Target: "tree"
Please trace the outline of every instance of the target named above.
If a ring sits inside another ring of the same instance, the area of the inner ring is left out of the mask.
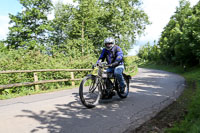
[[[152,48],[147,50],[143,48],[140,53],[142,56],[144,49],[150,53],[149,55],[148,53],[148,59],[151,60],[155,58],[156,57],[157,62],[161,62],[169,64],[169,63],[181,65],[183,66],[188,65],[195,65],[199,63],[200,63],[200,45],[199,47],[200,39],[200,30],[199,21],[200,15],[199,11],[200,7],[200,2],[192,8],[190,6],[190,2],[185,0],[180,0],[180,5],[176,10],[175,14],[171,17],[169,22],[165,27],[163,32],[162,33],[158,43],[158,47],[153,46]],[[155,56],[156,50],[159,54],[159,56]]]
[[[62,42],[58,42],[57,48],[62,47],[62,51],[68,54],[73,51],[74,55],[76,51],[81,51],[82,55],[90,53],[96,51],[93,53],[98,53],[102,47],[104,39],[109,36],[112,36],[116,38],[118,42],[117,44],[121,46],[124,52],[126,53],[133,43],[137,34],[141,34],[145,28],[146,24],[149,24],[148,18],[144,11],[140,9],[140,2],[136,0],[105,0],[107,1],[101,0],[75,0],[79,4],[76,6],[70,5],[56,6],[56,14],[54,22],[56,22],[54,27],[57,27],[59,32],[57,37],[61,37]],[[64,33],[62,35],[59,33]]]
[[[198,60],[199,65],[200,63],[200,44],[199,46],[200,42],[200,24],[199,26],[200,18],[200,0],[197,4],[197,5],[194,6],[192,10],[192,14],[188,19],[188,24],[187,24],[185,29],[188,29],[189,32],[187,33],[190,38],[189,42],[190,46],[191,48],[192,46],[192,52],[195,56],[196,58],[194,59]]]
[[[0,41],[0,52],[6,51],[7,49],[3,41]]]
[[[94,37],[99,30],[98,25],[98,19],[97,19],[100,15],[100,9],[99,5],[96,0],[82,0],[78,1],[78,6],[71,5],[69,4],[65,5],[60,3],[57,4],[55,10],[55,18],[53,21],[52,26],[54,29],[54,34],[53,32],[52,37],[55,41],[56,40],[53,46],[54,48],[52,49],[55,49],[66,54],[66,55],[73,56],[81,56],[83,55],[92,53],[94,49],[93,43],[91,42],[94,42]]]
[[[188,32],[188,29],[185,27],[189,17],[192,15],[192,11],[190,7],[190,3],[189,2],[185,0],[181,0],[180,3],[180,7],[177,7],[175,14],[172,16],[169,22],[164,29],[164,30],[158,43],[161,49],[161,59],[165,62],[169,63],[172,62],[176,64],[180,64],[182,65],[186,64],[190,62],[190,59],[188,58],[193,57],[193,56],[191,52],[191,48],[189,46],[189,41],[186,32]]]
[[[113,36],[116,38],[118,38],[118,45],[120,45],[124,52],[128,52],[126,51],[134,44],[136,35],[140,35],[144,30],[146,25],[149,24],[148,17],[140,7],[141,4],[139,0],[110,0],[106,2],[105,2],[103,6],[106,12],[106,14],[103,20],[104,20],[104,25],[108,30],[108,34]]]
[[[147,60],[151,61],[151,57],[150,56],[152,47],[149,42],[147,43],[141,47],[140,47],[138,55],[139,57],[145,60]]]
[[[46,41],[48,38],[47,31],[49,28],[49,23],[47,18],[47,14],[50,13],[52,6],[53,6],[50,0],[20,0],[21,5],[22,3],[23,8],[22,12],[17,14],[16,16],[11,14],[9,14],[11,27],[9,27],[9,33],[6,42],[8,47],[16,49],[22,47],[27,49],[42,48],[40,47],[46,45]]]

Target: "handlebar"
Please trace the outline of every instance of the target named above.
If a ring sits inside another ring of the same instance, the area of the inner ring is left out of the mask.
[[[105,62],[100,62],[99,61],[98,66],[102,67],[106,67],[107,65],[107,63]]]
[[[107,66],[109,65],[105,62],[99,62],[91,67],[93,68],[93,69],[97,66],[101,68],[109,67]]]

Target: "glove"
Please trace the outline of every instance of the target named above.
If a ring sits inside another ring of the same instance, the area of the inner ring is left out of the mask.
[[[103,60],[101,59],[99,59],[96,64],[103,62]]]
[[[106,67],[112,67],[112,64],[107,64]]]
[[[108,66],[106,67],[115,67],[119,65],[119,62],[115,62],[111,64],[106,65]]]

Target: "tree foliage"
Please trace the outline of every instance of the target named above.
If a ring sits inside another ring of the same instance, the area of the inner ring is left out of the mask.
[[[68,55],[73,57],[79,55],[83,55],[90,54],[92,53],[94,49],[92,40],[95,33],[98,32],[97,16],[99,16],[99,7],[97,7],[96,2],[97,1],[91,0],[90,1],[86,1],[80,2],[79,0],[79,4],[78,6],[70,5],[66,5],[59,3],[56,5],[55,12],[55,19],[53,20],[52,27],[55,29],[52,34],[51,39],[53,39],[53,43],[52,45],[55,51],[63,52]]]
[[[79,4],[76,6],[68,4],[66,5],[62,4],[58,4],[55,9],[55,18],[53,21],[53,26],[55,29],[53,35],[57,34],[57,36],[52,36],[59,41],[52,41],[56,44],[54,48],[61,50],[61,51],[71,55],[81,53],[81,55],[93,53],[98,53],[103,45],[103,41],[106,37],[111,36],[117,39],[118,45],[120,45],[125,53],[128,51],[135,40],[136,34],[141,34],[147,24],[149,24],[148,17],[140,7],[140,1],[136,0],[105,0],[107,1],[101,0],[75,0]]]
[[[153,53],[157,52],[161,54],[159,54],[159,58],[155,58],[152,56],[148,57],[148,59],[153,60],[159,62],[167,63],[171,63],[181,65],[195,65],[200,63],[200,37],[200,24],[199,26],[200,18],[200,2],[197,3],[194,7],[190,7],[190,2],[185,0],[180,0],[180,5],[176,10],[175,14],[171,17],[169,22],[168,23],[165,27],[163,33],[162,31],[161,37],[157,45],[152,46],[150,47],[154,47],[156,46],[160,48],[156,51],[144,49],[141,49],[149,53]]]
[[[9,14],[11,26],[12,25],[9,29],[9,33],[7,38],[5,42],[9,49],[17,49],[21,48],[30,49],[35,49],[46,50],[46,53],[53,55],[60,53],[62,53],[67,56],[73,57],[86,55],[95,53],[96,54],[100,52],[103,45],[103,41],[106,37],[111,36],[115,38],[125,53],[126,54],[135,40],[136,35],[141,34],[147,24],[149,24],[148,17],[140,7],[141,3],[139,0],[73,0],[77,3],[76,5],[68,4],[57,3],[54,9],[55,13],[54,16],[56,17],[52,20],[48,20],[47,14],[49,14],[53,7],[51,0],[20,0],[21,5],[22,4],[23,8],[22,12],[21,12],[16,15]]]
[[[47,34],[47,30],[51,27],[49,27],[49,22],[47,18],[47,14],[51,12],[52,4],[50,0],[20,0],[21,5],[22,3],[23,8],[22,12],[18,13],[15,17],[15,15],[9,14],[11,27],[9,27],[9,33],[6,42],[8,47],[11,48],[18,49],[16,48],[24,47],[28,49],[32,49],[36,48],[41,49],[41,46],[44,46],[48,38]]]

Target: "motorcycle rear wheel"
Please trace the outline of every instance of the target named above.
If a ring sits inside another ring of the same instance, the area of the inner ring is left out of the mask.
[[[126,86],[123,92],[122,93],[118,80],[116,84],[117,84],[116,87],[118,88],[116,88],[118,96],[123,99],[124,98],[126,98],[128,96],[129,92],[129,78],[125,75],[123,74],[124,79]]]

